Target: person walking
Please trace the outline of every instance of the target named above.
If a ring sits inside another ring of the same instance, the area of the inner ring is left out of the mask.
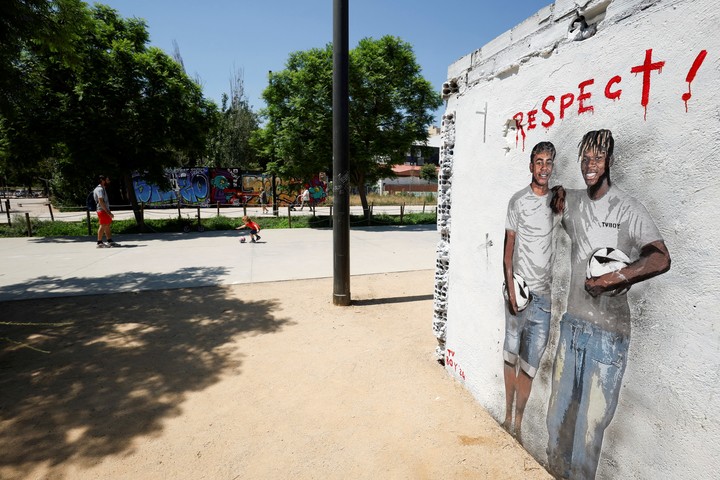
[[[302,211],[305,205],[309,205],[310,197],[310,192],[308,187],[306,186],[304,190],[301,195],[301,206],[300,210]]]
[[[264,187],[263,188],[260,193],[259,198],[260,203],[262,207],[262,213],[268,213],[268,197],[267,192]]]
[[[112,239],[111,225],[115,215],[111,212],[106,188],[110,183],[110,178],[103,175],[99,175],[99,183],[92,193],[97,207],[96,213],[99,221],[99,226],[97,234],[97,248],[105,248],[119,246]],[[103,235],[106,239],[106,242],[103,242]]]

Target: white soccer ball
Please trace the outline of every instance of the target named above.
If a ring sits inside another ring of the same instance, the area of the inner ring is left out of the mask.
[[[588,259],[586,271],[586,278],[598,277],[608,273],[620,270],[630,264],[630,259],[625,253],[618,249],[610,247],[604,247],[593,252]],[[614,296],[626,294],[630,287],[608,291],[602,294],[606,296]]]
[[[515,273],[513,276],[513,283],[515,290],[515,295],[518,311],[523,311],[528,306],[530,299],[530,292],[529,288],[524,280],[520,275]],[[505,282],[503,282],[502,290],[505,300],[509,301],[507,290]]]

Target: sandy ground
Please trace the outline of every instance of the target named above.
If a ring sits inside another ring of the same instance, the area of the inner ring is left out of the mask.
[[[431,330],[433,271],[351,277],[352,307],[332,306],[332,279],[284,282],[0,303],[4,333],[0,346],[0,479],[481,479],[544,479],[551,478],[433,359],[435,341]],[[5,321],[33,324],[7,327]],[[25,342],[35,348],[20,347],[12,341]]]

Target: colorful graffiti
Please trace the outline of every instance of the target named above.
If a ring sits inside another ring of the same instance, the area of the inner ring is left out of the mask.
[[[158,185],[147,182],[139,173],[133,174],[133,184],[137,201],[147,207],[231,205],[238,206],[260,204],[260,193],[265,189],[270,199],[272,195],[272,176],[261,173],[247,172],[231,168],[179,168],[166,170],[166,176],[172,188],[163,191]],[[275,178],[275,182],[277,201],[279,205],[294,205],[304,185],[301,181]],[[326,174],[322,173],[307,182],[313,204],[319,204],[325,201],[327,194]]]
[[[327,195],[327,178],[324,173],[316,176],[310,181],[308,185],[308,189],[310,193],[310,200],[311,204],[320,204],[326,201]]]
[[[211,202],[226,205],[246,205],[252,203],[257,203],[260,191],[264,188],[269,188],[271,180],[262,174],[248,173],[244,173],[237,169],[225,169],[217,168],[211,170],[211,187],[212,185]]]
[[[147,206],[191,205],[206,206],[209,202],[209,181],[207,168],[192,168],[188,169],[166,169],[166,176],[171,186],[171,190],[163,190],[158,186],[148,182],[138,174],[133,175],[133,184],[137,201]]]

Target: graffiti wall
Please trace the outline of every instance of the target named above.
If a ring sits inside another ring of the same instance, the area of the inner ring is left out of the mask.
[[[133,183],[137,200],[147,207],[203,206],[228,205],[236,206],[260,204],[260,194],[264,189],[267,193],[269,202],[272,202],[272,176],[260,173],[248,172],[230,168],[179,168],[166,170],[166,176],[171,186],[169,190],[164,190],[152,183],[148,183],[138,172],[133,175]],[[317,204],[323,203],[327,196],[327,183],[325,173],[320,173],[305,183],[295,180],[275,179],[277,200],[280,205],[294,204],[304,188],[309,188],[311,201]]]
[[[715,449],[720,445],[720,359],[720,315],[715,308],[720,272],[714,259],[720,255],[720,213],[713,205],[720,197],[717,149],[720,145],[720,37],[714,31],[720,15],[710,0],[649,1],[645,0],[557,1],[521,24],[450,66],[443,94],[446,100],[440,180],[448,192],[440,232],[433,327],[445,367],[525,448],[559,478],[713,478],[720,465]]]
[[[178,168],[166,170],[166,176],[171,186],[170,190],[162,190],[157,185],[147,182],[137,173],[133,175],[133,184],[136,196],[138,202],[148,206],[164,206],[191,205],[208,206],[210,198],[210,185],[208,169],[203,168],[182,169]]]

